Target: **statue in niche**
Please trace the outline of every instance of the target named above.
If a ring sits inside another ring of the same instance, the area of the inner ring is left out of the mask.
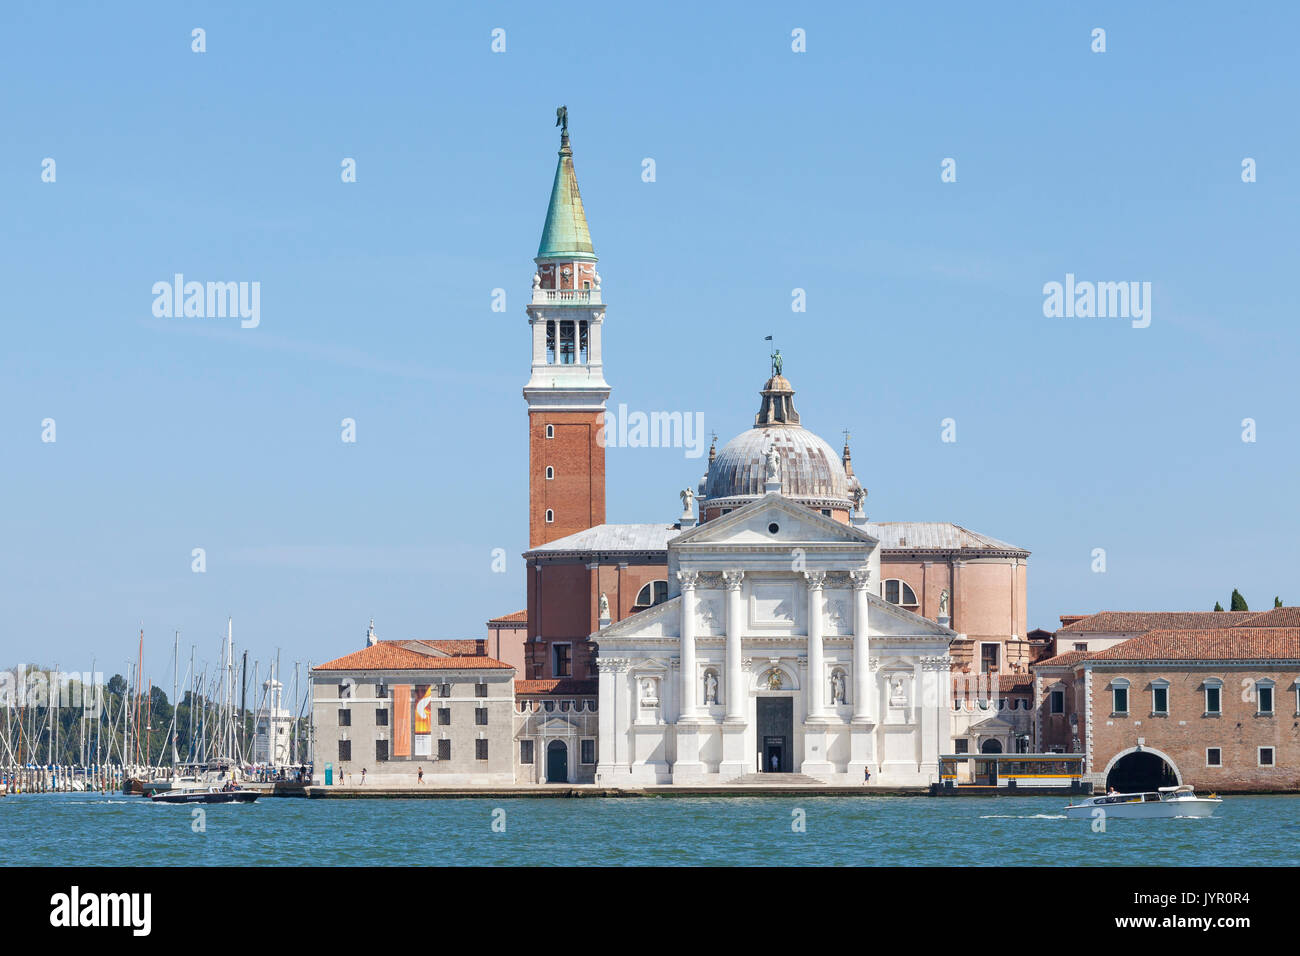
[[[707,671],[704,678],[704,703],[707,705],[713,705],[717,704],[718,681],[716,676],[713,671]]]
[[[831,674],[831,700],[833,704],[843,704],[845,701],[845,682],[842,673],[837,670]]]
[[[890,679],[891,689],[890,703],[897,705],[906,705],[907,699],[904,684],[904,678],[901,676],[895,676]]]
[[[784,683],[783,672],[778,668],[772,668],[768,673],[766,683],[769,690],[778,690],[782,689]]]
[[[641,692],[642,698],[641,702],[643,706],[654,706],[658,704],[658,697],[656,691],[656,682],[654,678],[644,678],[641,682]]]
[[[949,592],[946,588],[941,591],[939,602],[939,614],[943,617],[947,617],[949,613],[948,609],[949,605]]]
[[[599,619],[606,620],[610,618],[610,608],[608,599],[606,593],[602,591],[599,597]]]

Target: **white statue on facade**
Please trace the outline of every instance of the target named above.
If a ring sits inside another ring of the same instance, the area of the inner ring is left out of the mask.
[[[831,675],[831,700],[833,704],[843,704],[845,696],[845,682],[841,673],[837,671]]]
[[[717,704],[718,681],[715,675],[711,670],[705,673],[704,684],[704,702],[707,706]]]
[[[679,496],[683,502],[683,514],[690,514],[692,510],[693,502],[695,496],[693,491],[689,488],[686,488],[681,491]]]
[[[949,596],[949,592],[946,588],[941,591],[939,602],[939,615],[943,617],[948,617]]]
[[[610,617],[610,608],[608,599],[606,593],[602,591],[599,597],[599,618],[602,620],[608,620]]]
[[[890,700],[891,704],[900,705],[906,704],[907,700],[904,688],[904,679],[900,676],[896,676],[891,679],[891,687],[892,687]]]
[[[540,289],[542,280],[539,272],[535,272],[533,277],[532,288],[535,294]]]
[[[659,702],[656,690],[656,682],[654,678],[644,678],[641,682],[641,689],[642,697],[641,704],[644,706],[656,706]]]

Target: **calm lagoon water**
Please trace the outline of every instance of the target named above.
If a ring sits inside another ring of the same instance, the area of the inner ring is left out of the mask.
[[[1293,866],[1300,862],[1300,800],[1295,797],[1228,797],[1212,820],[1111,820],[1105,833],[1093,833],[1088,822],[1067,821],[1061,813],[1064,797],[994,798],[722,798],[315,800],[265,798],[250,806],[206,806],[206,833],[192,832],[192,807],[157,805],[138,797],[91,794],[20,794],[0,799],[0,840],[5,864],[48,866],[96,865],[157,866],[196,865],[891,865],[992,866],[1003,865],[1256,865]],[[496,809],[505,810],[505,832],[492,831]],[[806,833],[791,830],[798,809],[805,813]]]

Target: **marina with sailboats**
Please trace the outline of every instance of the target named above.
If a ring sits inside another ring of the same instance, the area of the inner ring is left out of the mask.
[[[206,792],[248,784],[269,790],[278,782],[302,782],[311,774],[309,696],[301,662],[294,662],[288,700],[297,707],[287,708],[278,655],[265,668],[245,650],[236,655],[233,621],[228,618],[215,664],[203,664],[193,644],[184,662],[180,633],[173,633],[171,696],[145,676],[145,634],[140,628],[133,661],[127,661],[125,671],[105,680],[94,661],[89,672],[67,672],[22,665],[0,673],[0,745],[0,795],[64,792],[111,792],[148,797],[173,791]]]

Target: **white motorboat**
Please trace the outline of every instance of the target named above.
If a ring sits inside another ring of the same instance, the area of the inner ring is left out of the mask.
[[[1190,784],[1173,787],[1161,787],[1156,792],[1114,793],[1091,797],[1064,809],[1068,819],[1121,818],[1145,818],[1210,817],[1222,799],[1212,794],[1206,797],[1197,796]]]

